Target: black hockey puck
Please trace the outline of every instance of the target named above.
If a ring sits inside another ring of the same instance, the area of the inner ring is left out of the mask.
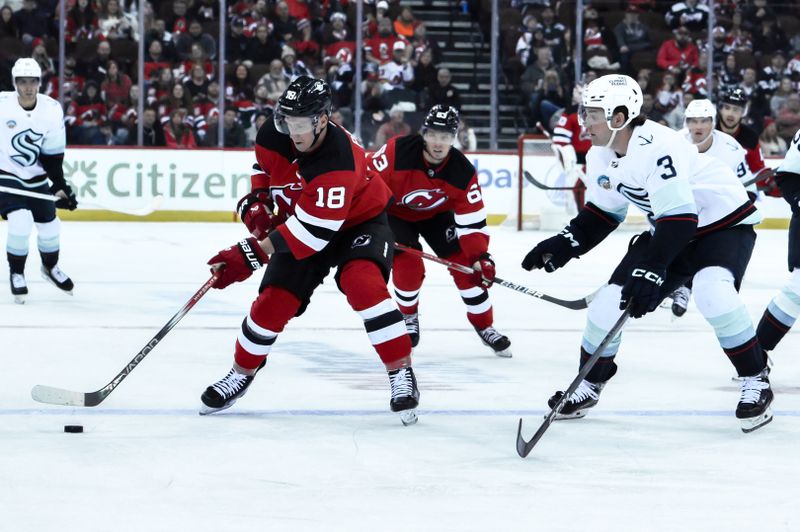
[[[65,425],[64,428],[64,432],[69,433],[82,433],[83,431],[83,426],[81,425]]]

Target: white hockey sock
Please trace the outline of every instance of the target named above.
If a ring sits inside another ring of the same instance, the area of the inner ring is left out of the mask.
[[[622,286],[610,284],[602,288],[588,306],[587,320],[582,341],[582,347],[588,353],[593,354],[599,345],[617,321],[622,313],[619,307]],[[621,342],[621,331],[608,345],[601,357],[608,357],[615,356]]]
[[[8,214],[8,236],[6,248],[7,252],[13,255],[22,256],[28,255],[30,237],[34,224],[31,212],[27,210],[15,210]]]
[[[695,299],[695,305],[708,322],[714,329],[719,342],[723,349],[731,349],[742,345],[755,336],[755,332],[752,320],[747,311],[735,288],[733,274],[725,268],[717,266],[703,268],[694,277],[693,292]]]
[[[60,234],[61,224],[60,219],[56,217],[52,221],[44,223],[36,223],[37,233],[37,245],[40,252],[45,253],[51,253],[59,251],[60,243]]]

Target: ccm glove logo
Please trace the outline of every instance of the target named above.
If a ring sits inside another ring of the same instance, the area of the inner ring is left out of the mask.
[[[576,248],[580,246],[580,244],[575,238],[568,227],[562,230],[559,234],[570,242],[570,247]]]
[[[658,286],[661,286],[663,283],[663,278],[657,274],[651,271],[646,270],[641,268],[634,268],[631,274],[632,277],[638,277],[642,278],[647,281],[654,283]]]

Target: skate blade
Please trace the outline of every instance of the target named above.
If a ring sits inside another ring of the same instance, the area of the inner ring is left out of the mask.
[[[26,298],[25,300],[25,295],[15,295],[14,298],[14,302],[17,304],[21,304],[19,305],[25,304]]]
[[[229,408],[232,407],[235,401],[231,402],[231,403],[219,408],[214,407],[210,407],[202,403],[198,413],[202,416],[210,415],[215,413],[220,412]]]
[[[571,420],[580,419],[586,416],[588,409],[584,409],[582,410],[578,410],[570,414],[564,414],[560,413],[555,416],[554,421],[567,420]],[[547,418],[546,414],[544,417]]]
[[[761,415],[750,418],[740,419],[741,425],[741,429],[743,433],[749,433],[758,429],[771,422],[773,418],[771,408],[767,408]]]
[[[492,350],[494,354],[498,357],[503,358],[512,358],[513,356],[512,352],[510,349],[506,349],[501,351],[496,351]]]
[[[417,423],[418,419],[416,413],[416,409],[410,409],[399,412],[399,416],[404,426],[408,426]]]

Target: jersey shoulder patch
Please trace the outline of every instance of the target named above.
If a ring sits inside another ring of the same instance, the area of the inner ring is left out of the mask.
[[[276,129],[272,120],[268,119],[261,127],[258,131],[256,137],[256,145],[266,149],[277,153],[290,161],[294,160],[295,156],[292,147],[291,141],[289,136],[281,133]]]
[[[394,169],[399,170],[424,169],[423,158],[422,151],[423,153],[424,142],[421,135],[417,134],[407,135],[408,136],[395,137],[388,142],[394,142]]]
[[[745,125],[741,125],[738,135],[737,134],[736,139],[745,149],[756,149],[759,144],[758,134],[752,129]]]
[[[452,147],[447,161],[436,177],[444,180],[451,185],[461,190],[466,190],[475,174],[475,169],[473,165],[461,151]]]

